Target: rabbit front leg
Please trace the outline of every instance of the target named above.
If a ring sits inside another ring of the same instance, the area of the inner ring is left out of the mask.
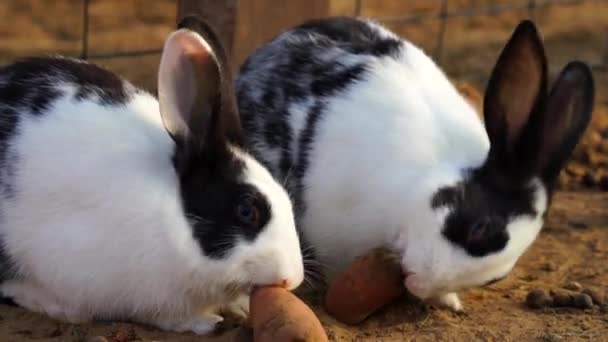
[[[432,299],[434,300],[431,300],[441,306],[446,307],[456,312],[460,312],[464,311],[463,305],[462,304],[457,294],[455,293],[446,293]]]
[[[250,299],[248,295],[239,295],[236,299],[226,305],[222,307],[220,311],[226,316],[233,318],[236,322],[245,322],[248,318],[250,309],[249,305],[250,303]]]

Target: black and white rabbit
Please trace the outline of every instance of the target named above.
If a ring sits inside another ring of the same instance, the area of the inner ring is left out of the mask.
[[[72,322],[94,319],[125,319],[151,324],[167,330],[207,333],[221,320],[220,310],[248,311],[245,299],[253,285],[281,283],[292,290],[303,281],[303,265],[291,202],[285,189],[273,179],[271,174],[245,151],[230,71],[221,45],[209,26],[193,17],[184,18],[166,40],[159,70],[159,100],[108,71],[89,63],[69,58],[36,58],[26,59],[0,69],[0,217],[1,257],[0,292],[23,307]]]
[[[292,194],[302,243],[311,247],[328,280],[355,257],[377,246],[389,246],[400,259],[406,288],[420,299],[435,299],[456,310],[463,309],[455,291],[486,284],[505,277],[538,234],[551,198],[556,178],[588,124],[593,107],[594,85],[590,70],[583,62],[573,61],[564,68],[551,89],[547,90],[547,63],[542,42],[534,24],[527,20],[520,23],[504,48],[492,73],[484,100],[485,127],[473,108],[458,92],[434,62],[419,48],[370,20],[338,17],[308,21],[281,34],[254,52],[243,65],[237,80],[237,96],[248,148]]]

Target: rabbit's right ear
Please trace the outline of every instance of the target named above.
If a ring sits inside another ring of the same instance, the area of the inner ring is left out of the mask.
[[[218,38],[207,24],[193,17],[186,17],[178,24],[178,29],[169,36],[165,43],[159,69],[158,82],[158,92],[162,121],[167,131],[176,143],[182,160],[198,155],[204,150],[207,155],[212,155],[216,152],[221,153],[225,150],[228,142],[239,143],[241,132],[234,96],[229,66]]]
[[[546,108],[540,121],[538,130],[539,142],[536,146],[529,146],[535,150],[535,168],[548,184],[552,184],[569,158],[591,120],[594,102],[595,90],[592,72],[588,65],[579,61],[574,61],[569,63],[560,73],[552,88],[547,100]]]
[[[489,80],[484,100],[484,117],[486,129],[491,143],[489,158],[509,165],[495,165],[500,168],[518,168],[522,165],[517,165],[520,153],[518,146],[529,121],[541,111],[543,103],[546,98],[547,76],[547,62],[542,43],[535,26],[531,21],[525,20],[518,25],[500,55]]]

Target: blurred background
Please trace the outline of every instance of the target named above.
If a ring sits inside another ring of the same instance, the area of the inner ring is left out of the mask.
[[[321,308],[321,304],[312,300],[311,306],[321,319],[331,341],[536,341],[545,342],[568,341],[603,341],[608,335],[608,196],[608,0],[76,0],[0,0],[0,66],[21,57],[33,55],[60,54],[87,59],[107,67],[139,86],[155,92],[157,68],[164,39],[175,28],[176,18],[192,12],[202,14],[217,28],[225,44],[230,49],[234,67],[238,67],[251,51],[282,31],[309,18],[339,15],[374,17],[396,32],[419,45],[440,64],[462,92],[479,108],[487,79],[499,52],[519,21],[527,17],[535,20],[544,38],[553,78],[569,60],[580,59],[592,65],[596,84],[596,101],[593,121],[569,164],[560,177],[560,189],[578,191],[557,193],[541,236],[524,256],[507,280],[488,287],[467,291],[462,297],[468,310],[462,314],[398,302],[361,326],[348,328],[335,323]],[[160,332],[148,327],[115,322],[70,325],[0,304],[0,340],[21,342],[30,341],[113,341],[233,341],[229,338],[206,339],[191,335]],[[584,288],[603,296],[593,309],[561,308],[527,309],[524,304],[530,291],[539,288],[546,291]]]
[[[396,32],[419,45],[441,65],[455,82],[476,101],[476,91],[483,91],[490,71],[500,50],[517,23],[524,18],[534,18],[544,37],[553,77],[571,59],[582,59],[593,66],[597,85],[596,108],[593,124],[571,163],[560,179],[562,189],[608,191],[608,0],[331,0],[80,0],[1,0],[0,8],[0,65],[23,56],[55,53],[85,58],[108,67],[136,84],[152,91],[156,90],[156,73],[163,41],[174,25],[178,16],[192,12],[200,13],[216,24],[231,53],[234,66],[238,67],[251,51],[283,30],[309,18],[336,15],[362,16],[376,18]]]

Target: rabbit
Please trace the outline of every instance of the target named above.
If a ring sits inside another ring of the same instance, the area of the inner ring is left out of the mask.
[[[291,194],[302,245],[310,247],[304,252],[306,276],[312,270],[321,274],[320,285],[326,285],[355,258],[377,247],[388,248],[401,264],[404,288],[424,302],[460,311],[464,309],[457,292],[470,288],[483,286],[505,278],[539,233],[553,194],[557,177],[589,123],[593,107],[594,83],[590,68],[582,61],[572,61],[565,66],[548,92],[547,62],[541,37],[532,21],[524,20],[517,25],[494,66],[483,101],[484,119],[480,120],[473,105],[461,95],[439,67],[418,47],[369,18],[331,17],[309,20],[283,32],[252,52],[242,64],[236,80],[237,99],[248,148]]]
[[[304,279],[303,261],[290,198],[282,185],[276,182],[270,173],[246,151],[234,93],[234,83],[224,51],[212,27],[191,15],[181,20],[165,41],[158,73],[158,98],[99,66],[77,59],[50,56],[26,58],[0,69],[0,266],[0,293],[20,306],[70,323],[100,319],[138,322],[170,331],[206,334],[217,328],[225,313],[247,316],[247,297],[253,287],[274,284],[295,290]]]

